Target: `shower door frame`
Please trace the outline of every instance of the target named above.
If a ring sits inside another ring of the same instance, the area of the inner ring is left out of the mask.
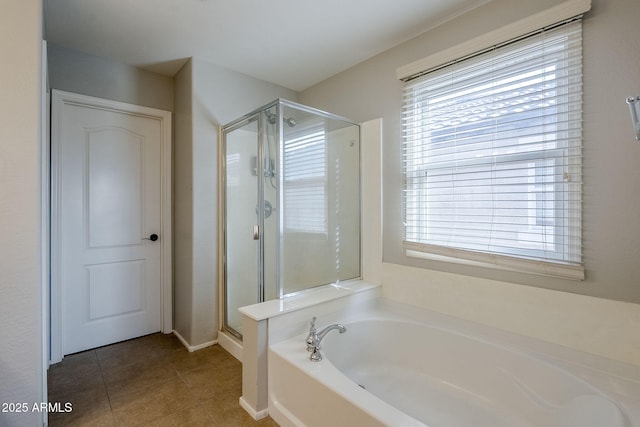
[[[228,332],[235,337],[242,341],[242,334],[229,326],[227,321],[228,315],[227,298],[228,294],[227,255],[227,192],[226,147],[228,134],[256,120],[258,129],[256,170],[258,179],[258,196],[256,202],[257,206],[264,206],[264,146],[267,136],[265,130],[266,124],[264,112],[276,106],[276,117],[280,118],[281,109],[280,105],[281,100],[277,99],[219,128],[220,137],[219,152],[219,160],[220,180],[219,190],[220,214],[219,223],[220,247],[223,253],[218,257],[219,265],[221,289],[220,296],[222,303],[220,317],[221,330]],[[264,240],[264,233],[265,213],[264,209],[257,209],[258,217],[257,286],[257,303],[265,301]],[[282,294],[280,279],[280,237],[275,238],[276,253],[275,278],[276,293],[280,298]],[[277,146],[275,150],[276,163],[280,171],[280,159],[282,120],[276,120],[275,142]],[[276,203],[278,215],[280,211],[280,173],[277,174],[278,184],[276,189]],[[280,236],[281,221],[277,220],[275,236]]]

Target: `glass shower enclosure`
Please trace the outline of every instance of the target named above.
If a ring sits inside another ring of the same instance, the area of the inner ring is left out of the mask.
[[[237,308],[267,300],[283,298],[309,288],[360,277],[360,143],[359,126],[341,117],[286,100],[279,99],[222,127],[221,183],[223,209],[221,217],[223,234],[223,328],[238,338],[242,339],[242,317]]]

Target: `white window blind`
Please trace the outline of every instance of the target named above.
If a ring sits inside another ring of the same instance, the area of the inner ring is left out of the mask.
[[[297,135],[291,138],[285,138],[284,147],[284,223],[285,231],[291,232],[327,234],[327,213],[326,180],[327,171],[325,130],[323,124],[301,129]]]
[[[404,90],[403,131],[403,149],[405,245],[409,255],[425,256],[429,254],[450,259],[469,261],[507,269],[583,280],[581,232],[582,44],[580,20],[576,20],[468,58],[408,81]]]

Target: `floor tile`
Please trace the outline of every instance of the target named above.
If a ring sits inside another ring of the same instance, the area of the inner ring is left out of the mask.
[[[49,413],[49,426],[68,425],[92,425],[111,426],[115,424],[105,387],[103,385],[95,388],[66,393],[53,390],[49,395],[49,402],[59,402],[61,407],[65,407],[67,403],[71,404],[71,412]]]
[[[137,362],[132,364],[121,366],[111,367],[103,371],[103,377],[108,394],[112,401],[118,401],[124,396],[128,396],[139,393],[146,388],[157,387],[168,381],[180,379],[177,373],[170,364],[166,358],[161,358],[146,362]]]
[[[181,378],[189,385],[191,394],[198,399],[204,399],[217,398],[224,400],[233,395],[233,405],[238,407],[238,400],[241,395],[242,389],[242,365],[228,353],[215,355],[213,363],[207,363],[192,369],[180,373]],[[209,362],[213,361],[210,357]]]
[[[153,420],[148,423],[149,426],[158,427],[189,427],[214,426],[215,421],[212,418],[209,411],[205,405],[201,404],[196,406]]]
[[[158,386],[146,388],[127,395],[121,395],[116,399],[111,397],[111,402],[114,415],[116,422],[120,425],[138,425],[143,424],[154,419],[197,406],[198,402],[189,392],[188,386],[181,379],[176,379],[165,382]]]
[[[226,366],[235,364],[239,362],[218,345],[214,345],[194,352],[190,352],[183,348],[172,352],[169,356],[170,362],[179,373],[187,372],[187,371],[205,366],[216,366],[222,369]]]
[[[102,369],[107,369],[151,360],[167,356],[178,348],[175,340],[164,339],[162,334],[154,334],[137,339],[122,342],[96,349],[96,353],[99,364]]]
[[[244,427],[260,425],[262,424],[254,420],[247,412],[240,408],[235,408],[231,409],[228,409],[220,413],[217,413],[212,416],[213,423],[212,425],[223,427]]]
[[[89,351],[68,356],[64,358],[62,362],[53,365],[49,368],[48,379],[49,394],[66,393],[72,393],[80,391],[93,389],[103,384],[101,371],[94,351]]]
[[[161,427],[180,426],[258,426],[273,427],[278,426],[270,417],[256,422],[239,405],[242,383],[242,365],[232,356],[217,345],[194,352],[188,352],[174,335],[153,334],[147,336],[68,356],[61,363],[50,366],[48,374],[48,392],[50,402],[71,403],[73,410],[68,413],[51,413],[50,426],[129,426],[148,425]]]
[[[80,414],[62,414],[58,413],[49,415],[49,427],[65,426],[92,427],[112,427],[116,426],[111,410],[106,412],[97,413],[91,412],[84,412]]]

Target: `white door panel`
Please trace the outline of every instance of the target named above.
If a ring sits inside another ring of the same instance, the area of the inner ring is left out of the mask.
[[[144,297],[146,293],[144,275],[145,277],[145,260],[134,260],[86,266],[86,284],[85,289],[88,309],[86,321],[91,322],[110,318],[118,316],[142,312],[146,309]]]
[[[143,194],[145,194],[143,175],[143,163],[144,137],[118,128],[104,128],[95,130],[87,130],[87,140],[88,162],[87,168],[88,192],[89,247],[93,248],[109,246],[120,246],[130,244],[139,244],[143,228]]]
[[[68,354],[159,331],[162,327],[161,269],[161,242],[143,239],[153,233],[161,234],[161,122],[156,118],[119,111],[68,103],[61,106],[64,110],[60,113],[60,203],[60,271],[62,298],[63,353]]]

